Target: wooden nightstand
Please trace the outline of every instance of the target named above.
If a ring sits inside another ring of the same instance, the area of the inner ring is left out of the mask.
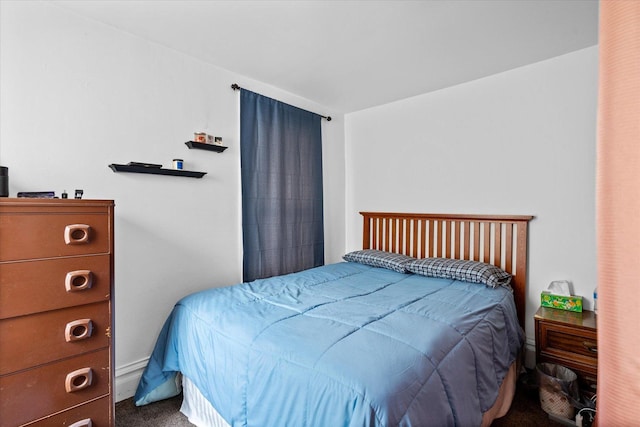
[[[597,380],[597,331],[596,316],[594,312],[585,310],[581,313],[571,312],[552,308],[540,307],[534,316],[536,340],[536,357],[537,363],[554,363],[567,367],[577,374],[580,389],[584,392],[595,393]]]

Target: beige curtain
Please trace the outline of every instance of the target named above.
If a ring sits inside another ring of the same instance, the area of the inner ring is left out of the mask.
[[[596,188],[597,192],[598,296],[598,361],[597,422],[599,426],[640,426],[640,413],[637,409],[640,402],[640,0],[601,0],[599,46],[600,59]]]

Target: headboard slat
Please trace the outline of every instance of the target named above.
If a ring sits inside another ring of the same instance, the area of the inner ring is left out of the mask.
[[[461,239],[461,223],[458,221],[453,223],[453,234],[454,248],[454,252],[452,256],[457,259],[460,259],[461,255],[461,246],[462,248]]]
[[[494,236],[493,240],[494,246],[494,256],[493,265],[497,265],[502,267],[502,254],[501,250],[502,236],[502,224],[496,223],[494,226]]]
[[[404,225],[405,236],[404,237],[404,253],[410,253],[412,252],[411,247],[411,222],[407,220],[408,221],[403,221]]]
[[[452,240],[452,224],[454,223],[447,221],[443,221],[443,227],[445,231],[445,257],[447,258],[451,258],[452,248],[453,243]]]
[[[513,224],[507,224],[506,227],[505,250],[505,255],[506,259],[505,266],[505,270],[512,271],[513,251],[512,247],[513,243],[513,228],[516,226]]]
[[[483,231],[483,239],[484,243],[483,256],[483,262],[488,263],[490,262],[491,238],[490,236],[491,234],[491,224],[486,222],[482,223]]]
[[[471,248],[470,244],[471,240],[470,227],[471,223],[468,221],[463,221],[462,226],[464,230],[464,242],[462,255],[462,259],[470,259],[471,253]]]
[[[426,257],[427,252],[428,248],[426,244],[427,228],[427,222],[425,219],[421,219],[423,220],[420,220],[421,226],[421,231],[420,238],[421,240],[419,245],[420,247],[420,251],[418,255],[420,257]]]
[[[419,234],[418,234],[420,230],[420,221],[416,219],[415,219],[411,221],[413,234],[411,238],[413,239],[413,253],[415,254],[419,253],[418,250],[418,241],[420,238]]]
[[[474,250],[472,258],[472,260],[480,261],[480,223],[476,221],[474,223],[473,221],[474,233]]]
[[[429,242],[429,251],[427,255],[429,257],[433,257],[437,256],[437,243],[436,236],[438,232],[436,222],[432,220],[428,220],[429,226],[429,232],[427,238]]]

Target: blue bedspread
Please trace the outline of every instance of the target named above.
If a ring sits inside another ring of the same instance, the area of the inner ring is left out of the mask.
[[[413,426],[480,425],[483,412],[493,406],[500,385],[523,342],[523,333],[518,324],[513,298],[509,289],[409,274],[344,262],[287,275],[224,288],[216,288],[191,295],[178,302],[164,326],[135,396],[138,405],[169,396],[177,371],[187,376],[231,426]]]

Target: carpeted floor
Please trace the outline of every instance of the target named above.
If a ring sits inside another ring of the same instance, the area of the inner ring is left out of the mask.
[[[179,412],[182,396],[155,403],[142,407],[135,407],[132,398],[116,403],[116,427],[190,427],[194,426]],[[491,426],[498,427],[509,427],[513,426],[524,427],[561,427],[565,424],[552,421],[540,407],[537,388],[531,387],[524,383],[519,383],[513,403],[507,415],[495,421]]]
[[[565,425],[554,421],[549,418],[548,414],[543,411],[540,405],[539,398],[538,389],[520,381],[517,386],[515,395],[510,410],[505,416],[494,421],[491,427],[510,427],[514,426],[523,427],[561,427]]]
[[[186,417],[179,411],[183,397],[180,395],[174,398],[165,400],[140,407],[135,406],[132,398],[116,403],[115,416],[115,427],[193,427],[193,424],[189,423]]]

